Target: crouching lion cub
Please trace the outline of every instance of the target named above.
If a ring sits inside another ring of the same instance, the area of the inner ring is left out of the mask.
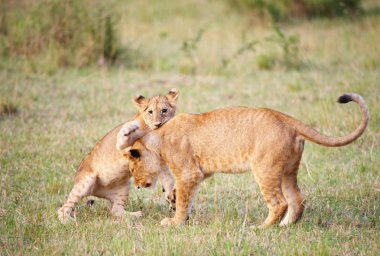
[[[133,101],[139,110],[132,121],[118,126],[113,129],[98,142],[92,150],[83,160],[76,173],[73,187],[66,202],[58,211],[58,216],[61,222],[65,223],[70,220],[75,220],[75,214],[74,209],[75,205],[81,198],[92,195],[98,197],[110,200],[112,204],[111,212],[113,216],[121,217],[127,214],[137,216],[141,216],[141,212],[125,212],[124,205],[128,198],[131,174],[128,168],[128,161],[123,155],[126,147],[131,146],[134,141],[144,135],[148,132],[157,128],[172,118],[175,114],[177,101],[179,93],[176,89],[172,89],[166,96],[157,96],[147,99],[142,96],[135,97]],[[161,172],[160,179],[168,201],[173,203],[175,199],[174,186],[174,181],[169,171],[166,168]]]
[[[342,95],[338,100],[339,104],[353,101],[359,104],[362,114],[361,124],[354,132],[349,135],[341,137],[333,137],[325,136],[299,121],[287,115],[273,110],[238,107],[219,109],[205,114],[179,114],[161,128],[151,132],[135,142],[131,149],[124,154],[128,158],[131,172],[135,179],[136,185],[141,187],[155,183],[163,165],[167,163],[175,176],[176,184],[176,212],[174,218],[167,218],[161,221],[161,225],[178,225],[185,222],[191,210],[192,203],[199,184],[204,178],[218,172],[231,173],[241,173],[251,169],[269,209],[269,215],[260,227],[266,227],[272,225],[281,220],[280,225],[287,225],[296,222],[302,215],[304,208],[304,201],[297,183],[297,174],[304,146],[304,141],[308,140],[318,144],[330,147],[335,147],[347,145],[361,136],[368,124],[369,114],[367,106],[361,96],[352,93]]]

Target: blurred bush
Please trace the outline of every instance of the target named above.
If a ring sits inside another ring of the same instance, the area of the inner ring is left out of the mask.
[[[106,7],[102,1],[80,0],[67,0],[63,1],[55,0],[34,0],[10,1],[0,1],[0,56],[2,60],[21,62],[31,71],[50,72],[62,67],[82,67],[98,63],[112,65],[126,56],[125,51],[120,44],[117,31],[118,17],[108,2]]]
[[[1,97],[0,100],[0,120],[5,117],[8,116],[12,115],[17,114],[19,110],[18,106],[8,99],[3,97]]]
[[[351,14],[359,13],[361,10],[361,0],[228,0],[232,6],[242,11],[246,10],[262,16],[268,16],[277,21],[285,20],[294,18],[329,17],[341,16]]]
[[[274,67],[276,60],[276,56],[275,56],[272,54],[259,54],[256,59],[256,63],[258,68],[264,70],[270,70]]]

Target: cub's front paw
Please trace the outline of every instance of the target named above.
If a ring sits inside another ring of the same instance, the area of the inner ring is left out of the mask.
[[[66,224],[70,222],[71,221],[76,221],[76,218],[74,209],[70,207],[61,207],[58,211],[58,217],[60,221],[62,224]]]
[[[119,131],[121,132],[123,136],[128,136],[132,133],[136,131],[139,127],[140,126],[136,123],[128,123],[127,125],[123,126],[121,130]]]
[[[175,225],[175,223],[174,218],[166,218],[161,221],[161,226],[168,226]]]
[[[123,125],[123,126],[118,133],[117,136],[116,148],[119,150],[121,150],[133,144],[131,140],[132,139],[130,135],[139,129],[139,124],[136,122],[130,122]]]
[[[185,221],[179,221],[175,219],[177,218],[166,218],[161,221],[161,226],[177,226],[181,225],[185,223]]]

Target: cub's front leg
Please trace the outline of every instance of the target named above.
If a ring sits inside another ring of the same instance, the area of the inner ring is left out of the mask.
[[[188,218],[190,213],[197,190],[199,184],[203,179],[203,174],[199,171],[198,171],[192,175],[186,175],[186,178],[176,178],[176,212],[174,218],[166,218],[161,221],[161,226],[179,225],[184,224]]]
[[[165,197],[166,201],[170,204],[172,210],[175,210],[176,196],[175,187],[174,189],[175,183],[174,179],[167,165],[166,164],[161,167],[161,171],[158,177],[159,181],[161,184],[163,188],[163,192],[165,193]]]
[[[140,125],[139,121],[133,120],[135,121],[128,122],[123,125],[119,131],[117,135],[116,147],[118,150],[122,150],[132,145],[137,139],[141,138],[145,134],[143,131],[139,131]]]

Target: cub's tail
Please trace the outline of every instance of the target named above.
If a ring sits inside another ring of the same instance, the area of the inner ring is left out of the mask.
[[[337,147],[346,145],[352,142],[362,135],[366,128],[368,124],[369,118],[369,112],[368,107],[365,102],[363,98],[359,95],[354,93],[348,93],[340,96],[337,101],[339,103],[347,103],[353,101],[360,105],[361,113],[361,122],[357,129],[350,134],[342,137],[333,137],[327,136],[322,134],[310,127],[297,120],[287,116],[285,118],[289,122],[296,128],[299,134],[303,135],[306,139],[315,143],[329,147]]]

